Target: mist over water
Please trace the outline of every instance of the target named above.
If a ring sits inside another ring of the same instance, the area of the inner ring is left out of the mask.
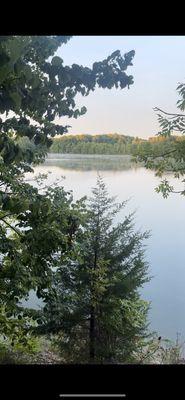
[[[177,331],[181,334],[180,341],[185,340],[185,250],[184,242],[185,236],[185,197],[173,194],[167,199],[163,199],[162,195],[155,192],[155,187],[160,183],[160,178],[156,177],[154,172],[134,164],[129,156],[91,155],[57,155],[51,154],[44,164],[36,167],[34,175],[50,172],[47,179],[47,184],[53,184],[57,181],[67,190],[73,190],[74,200],[91,195],[91,189],[96,185],[97,171],[102,175],[110,196],[117,196],[117,202],[130,198],[125,208],[120,213],[118,219],[120,220],[129,213],[136,210],[135,219],[135,227],[143,231],[150,230],[152,235],[146,242],[146,259],[149,263],[149,275],[153,277],[141,290],[142,297],[146,300],[151,302],[151,308],[149,314],[150,330],[157,331],[160,336],[175,339]],[[182,187],[182,183],[168,175],[171,182],[178,191]],[[29,305],[40,305],[38,300],[31,292]],[[27,174],[27,179],[31,178],[33,174]]]

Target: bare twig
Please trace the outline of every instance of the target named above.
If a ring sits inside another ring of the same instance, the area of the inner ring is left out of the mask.
[[[170,115],[174,117],[178,117],[179,116],[185,118],[185,115],[183,114],[170,113],[166,112],[161,109],[157,107],[154,107],[154,111],[159,111],[165,114],[166,115]]]

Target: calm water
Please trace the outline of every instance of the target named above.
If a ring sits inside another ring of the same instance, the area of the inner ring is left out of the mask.
[[[73,190],[74,200],[86,195],[90,195],[91,189],[96,184],[97,172],[98,170],[107,185],[110,195],[116,195],[118,202],[130,198],[128,205],[119,215],[120,220],[131,211],[136,210],[136,215],[135,219],[136,227],[145,230],[151,230],[151,238],[147,240],[146,258],[150,265],[149,273],[154,278],[141,289],[142,297],[151,302],[151,309],[149,315],[150,329],[158,332],[161,335],[175,340],[177,331],[181,334],[180,339],[185,341],[185,249],[184,245],[185,233],[185,197],[178,195],[172,195],[167,199],[163,199],[161,195],[155,192],[155,188],[161,180],[155,176],[154,172],[147,170],[143,167],[136,166],[129,161],[129,157],[119,156],[112,156],[52,155],[50,154],[44,165],[35,168],[35,174],[50,172],[47,179],[48,184],[53,184],[58,178],[66,190]],[[171,178],[171,182],[174,182],[177,189],[182,187],[180,182]],[[29,299],[31,303],[35,301],[34,296]],[[28,174],[29,179],[32,174]]]

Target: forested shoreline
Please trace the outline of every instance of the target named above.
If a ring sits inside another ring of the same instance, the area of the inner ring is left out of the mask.
[[[50,148],[50,153],[77,154],[98,154],[121,155],[156,155],[162,155],[164,151],[172,150],[174,144],[180,141],[184,141],[184,137],[175,136],[175,135],[169,137],[153,136],[147,139],[114,133],[115,134],[93,135],[67,135],[60,137],[55,137],[52,144]]]

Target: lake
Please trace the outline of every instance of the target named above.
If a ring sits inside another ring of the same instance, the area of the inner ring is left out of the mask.
[[[141,290],[142,297],[151,303],[149,315],[150,329],[158,332],[160,336],[175,340],[177,332],[180,333],[180,341],[185,340],[185,248],[184,244],[185,234],[185,197],[173,193],[168,199],[163,199],[162,195],[155,192],[155,188],[160,181],[153,171],[147,170],[142,166],[136,165],[131,161],[129,156],[92,155],[50,154],[44,164],[36,167],[34,175],[48,172],[47,184],[53,184],[58,178],[61,185],[67,190],[73,190],[74,200],[91,193],[91,188],[96,185],[97,171],[101,174],[111,196],[116,195],[119,202],[131,198],[126,207],[119,215],[120,220],[131,211],[136,210],[135,221],[136,229],[151,230],[151,236],[146,242],[146,260],[150,263],[149,274],[153,278]],[[182,187],[182,183],[168,175],[177,190]],[[30,304],[36,301],[32,293],[30,300]],[[27,174],[27,178],[31,178],[31,174]]]

